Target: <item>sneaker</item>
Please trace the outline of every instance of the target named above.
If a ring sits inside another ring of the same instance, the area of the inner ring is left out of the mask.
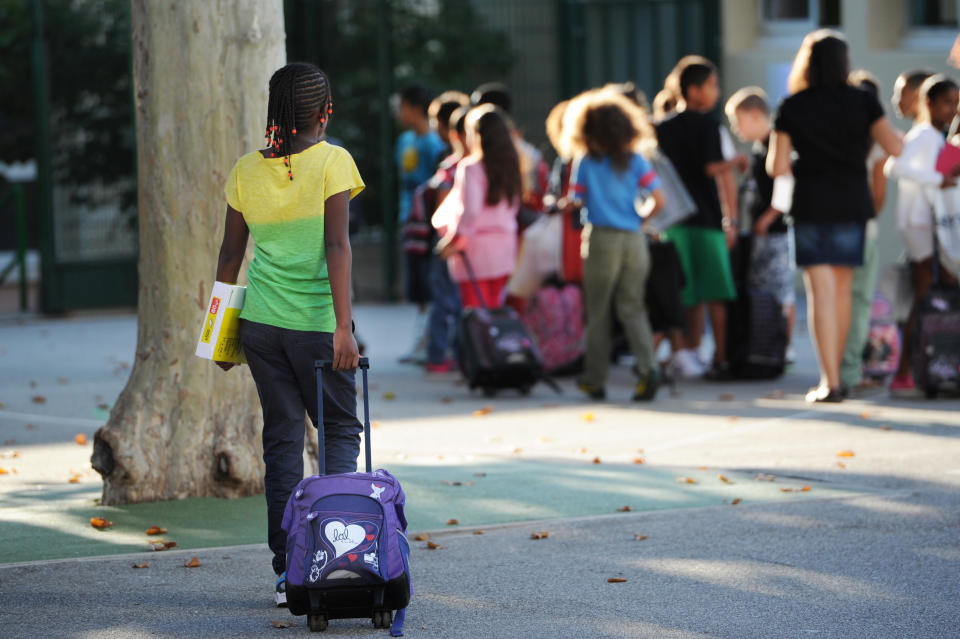
[[[706,370],[694,351],[688,349],[684,349],[676,352],[673,358],[673,365],[675,373],[680,377],[687,378],[694,378],[701,377],[705,374]]]
[[[286,572],[284,572],[277,578],[275,593],[275,601],[277,607],[287,607],[286,584]]]
[[[603,400],[606,398],[605,389],[602,387],[594,386],[578,380],[577,384],[577,388],[594,400]]]
[[[906,375],[896,376],[891,382],[889,389],[892,397],[902,399],[913,399],[922,397],[922,393],[916,386],[912,373],[908,372]]]
[[[429,363],[426,364],[426,372],[433,374],[444,374],[454,372],[456,369],[456,363],[449,359],[439,364]]]
[[[733,377],[728,362],[714,362],[710,369],[703,375],[704,379],[717,382],[722,381],[730,381]]]
[[[786,349],[785,356],[785,366],[793,366],[796,362],[797,356],[795,348],[791,345]]]
[[[644,375],[640,376],[636,385],[634,394],[632,398],[633,401],[652,401],[656,395],[661,383],[661,377],[659,371],[652,370]]]

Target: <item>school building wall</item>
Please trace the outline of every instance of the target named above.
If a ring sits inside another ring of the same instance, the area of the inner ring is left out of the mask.
[[[895,117],[890,100],[895,79],[902,70],[922,68],[958,77],[960,71],[947,65],[946,59],[957,33],[956,29],[911,28],[909,18],[909,0],[841,0],[841,23],[838,28],[844,33],[850,45],[852,67],[868,69],[877,77],[881,86],[882,102],[893,124],[906,132],[910,124]],[[767,91],[775,105],[785,93],[785,80],[794,56],[805,34],[818,26],[811,24],[773,24],[763,21],[760,0],[723,0],[722,5],[722,38],[723,42],[722,83],[726,97],[745,85],[759,85]],[[904,250],[895,226],[896,183],[891,182],[888,187],[886,204],[879,221],[880,232],[879,251],[881,268],[896,261]]]

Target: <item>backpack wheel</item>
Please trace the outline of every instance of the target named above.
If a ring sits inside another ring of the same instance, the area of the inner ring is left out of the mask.
[[[308,625],[310,630],[314,632],[322,632],[326,630],[328,626],[328,621],[326,616],[322,614],[308,614]]]
[[[378,629],[389,629],[392,624],[392,613],[389,611],[375,611],[372,618],[373,626]]]

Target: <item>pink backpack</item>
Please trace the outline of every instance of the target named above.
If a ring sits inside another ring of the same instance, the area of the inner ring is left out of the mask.
[[[579,286],[571,284],[560,286],[545,286],[540,289],[530,298],[522,320],[537,341],[543,360],[545,372],[553,375],[577,372],[581,367],[585,350],[583,297]]]
[[[863,352],[864,374],[870,377],[882,378],[895,373],[899,363],[902,347],[900,331],[894,319],[892,304],[879,292],[875,294],[872,304],[870,324],[867,343]]]

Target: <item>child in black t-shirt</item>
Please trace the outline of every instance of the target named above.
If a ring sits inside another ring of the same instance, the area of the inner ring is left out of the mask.
[[[728,251],[736,239],[736,211],[724,212],[718,192],[718,180],[725,181],[725,188],[734,190],[733,163],[724,160],[718,120],[709,112],[716,106],[720,93],[716,67],[705,58],[687,58],[678,75],[682,102],[677,112],[656,126],[661,151],[671,160],[697,207],[696,214],[665,232],[665,236],[674,243],[684,270],[686,284],[681,294],[686,308],[686,335],[674,341],[674,366],[682,376],[691,376],[702,370],[697,358],[704,327],[704,306],[708,306],[715,344],[712,366],[706,374],[708,379],[726,379],[730,377],[726,356],[726,302],[736,297]]]
[[[788,335],[792,335],[795,318],[795,268],[791,233],[783,212],[773,206],[774,179],[767,174],[766,165],[770,135],[772,128],[769,105],[764,91],[758,87],[746,87],[737,91],[726,103],[725,112],[733,130],[742,141],[753,143],[750,171],[748,179],[752,187],[753,196],[748,209],[751,220],[752,241],[748,288],[767,291],[778,298],[788,319]]]

